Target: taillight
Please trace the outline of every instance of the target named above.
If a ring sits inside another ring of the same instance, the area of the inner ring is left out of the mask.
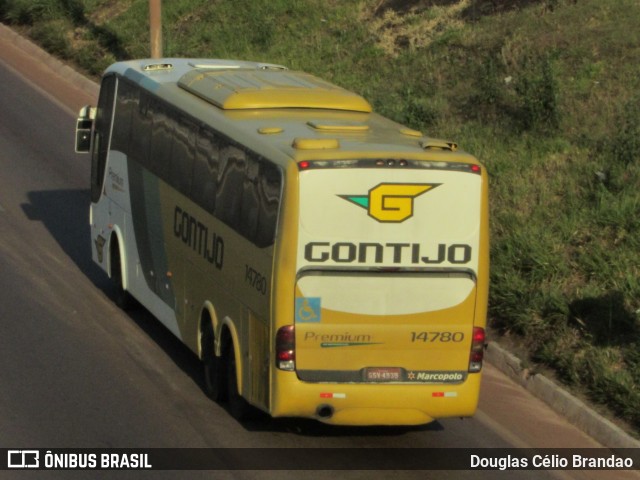
[[[472,373],[478,372],[482,369],[482,365],[484,352],[485,336],[485,332],[483,328],[478,327],[474,327],[473,330],[472,341],[469,364],[469,372]]]
[[[276,365],[278,369],[289,371],[295,370],[295,331],[293,325],[288,325],[280,328],[276,334]]]

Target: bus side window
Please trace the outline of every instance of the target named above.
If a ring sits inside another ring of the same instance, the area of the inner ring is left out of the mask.
[[[151,129],[151,114],[149,106],[150,100],[148,95],[141,91],[140,94],[133,99],[134,106],[132,114],[131,131],[131,135],[129,144],[130,150],[130,157],[146,168],[149,168],[149,149]]]
[[[174,135],[176,122],[167,106],[158,100],[152,99],[149,104],[150,118],[151,116],[151,143],[148,162],[148,169],[165,181],[169,180],[169,171],[171,154],[172,140]]]
[[[120,79],[118,83],[116,106],[112,139],[111,149],[127,154],[129,151],[132,117],[136,104],[135,99],[138,93],[127,82]]]
[[[258,188],[259,206],[259,212],[258,223],[254,243],[260,247],[265,247],[273,244],[275,235],[280,201],[282,177],[279,168],[266,162],[261,162]]]
[[[259,208],[258,189],[259,181],[260,163],[249,155],[247,159],[246,170],[243,181],[242,196],[240,211],[239,225],[240,233],[247,238],[255,242],[256,234],[258,228],[259,214]]]
[[[220,165],[217,194],[215,209],[215,216],[235,230],[240,232],[242,195],[246,164],[246,153],[233,145],[225,145],[220,152]]]
[[[170,183],[179,191],[184,194],[188,195],[191,191],[192,183],[193,167],[195,159],[195,149],[196,127],[195,123],[181,115],[174,124],[174,130],[173,143],[171,149],[171,160],[169,168],[169,173]]]
[[[101,196],[104,179],[106,163],[109,146],[110,127],[114,104],[116,77],[112,75],[104,78],[101,86],[96,115],[93,137],[91,176],[91,198],[92,202],[97,202]]]
[[[210,213],[214,214],[217,192],[218,171],[220,160],[219,142],[214,134],[210,130],[202,128],[197,138],[195,159],[193,167],[193,173],[192,196],[197,203]]]

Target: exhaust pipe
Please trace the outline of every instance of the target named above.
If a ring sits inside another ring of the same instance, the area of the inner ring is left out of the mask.
[[[320,405],[317,407],[316,414],[318,417],[324,419],[328,419],[332,417],[334,413],[334,408],[330,405],[325,405]]]

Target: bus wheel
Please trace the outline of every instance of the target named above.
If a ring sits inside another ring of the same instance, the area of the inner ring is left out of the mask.
[[[226,394],[225,390],[226,386],[224,376],[221,359],[215,356],[214,341],[214,333],[210,322],[206,322],[202,332],[201,341],[202,356],[204,367],[204,385],[205,393],[213,400],[217,402],[225,400]]]
[[[117,241],[115,238],[112,242],[111,265],[111,278],[115,287],[115,302],[117,306],[124,310],[132,309],[133,304],[133,299],[129,293],[125,289],[123,285],[122,268],[122,262]]]
[[[245,399],[239,394],[236,370],[236,363],[233,345],[231,345],[227,350],[226,362],[227,378],[227,390],[229,407],[229,411],[234,418],[240,421],[248,418],[251,410],[251,407]]]

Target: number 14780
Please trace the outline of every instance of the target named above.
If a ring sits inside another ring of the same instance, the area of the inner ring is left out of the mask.
[[[419,332],[411,332],[411,342],[437,343],[435,342],[445,343],[449,342],[458,343],[463,341],[465,336],[463,332],[447,332],[449,331],[440,332],[436,331],[432,332],[424,331]]]

